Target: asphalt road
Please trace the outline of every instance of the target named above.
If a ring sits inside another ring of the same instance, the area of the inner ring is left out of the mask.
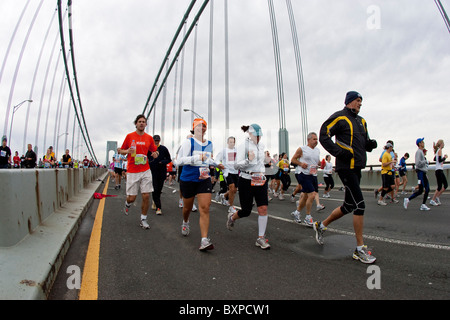
[[[296,206],[287,198],[283,201],[274,198],[269,204],[269,218],[267,234],[272,249],[262,250],[254,245],[257,235],[257,214],[238,220],[233,231],[226,230],[227,207],[213,201],[211,205],[209,235],[215,246],[214,250],[202,253],[198,249],[200,238],[197,213],[191,213],[191,233],[187,238],[181,235],[181,210],[178,206],[178,185],[163,188],[163,214],[157,217],[152,209],[149,214],[150,230],[144,230],[139,227],[140,205],[139,197],[128,217],[122,213],[126,189],[115,190],[109,180],[107,194],[118,196],[105,198],[98,267],[98,300],[152,300],[191,301],[197,300],[242,301],[293,301],[309,299],[344,300],[448,300],[450,296],[450,232],[450,194],[444,194],[441,198],[442,205],[427,212],[419,211],[421,199],[411,200],[408,210],[403,210],[402,201],[384,207],[378,206],[372,192],[366,192],[365,242],[377,258],[375,265],[369,265],[353,260],[351,256],[355,246],[351,216],[347,216],[329,226],[323,247],[316,243],[313,229],[293,222],[290,215]],[[95,200],[85,217],[60,270],[50,295],[49,300],[78,300],[80,289],[68,288],[69,266],[78,266],[82,273],[92,228],[100,200]],[[322,220],[342,202],[344,192],[333,189],[331,198],[319,200],[327,207],[322,211],[313,213],[314,220]]]

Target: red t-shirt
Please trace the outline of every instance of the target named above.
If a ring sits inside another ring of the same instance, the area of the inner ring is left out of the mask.
[[[152,137],[148,134],[144,132],[142,136],[136,133],[137,132],[132,132],[126,136],[121,148],[125,150],[130,148],[133,140],[135,140],[136,146],[136,157],[132,157],[130,153],[127,156],[127,173],[136,173],[145,171],[150,169],[148,162],[148,159],[145,159],[145,163],[141,164],[135,164],[135,160],[143,156],[147,157],[148,151],[154,152],[158,149]]]

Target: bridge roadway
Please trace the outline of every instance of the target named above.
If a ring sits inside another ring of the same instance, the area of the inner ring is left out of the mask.
[[[98,299],[174,300],[239,300],[255,300],[261,303],[268,300],[339,299],[345,300],[362,299],[367,300],[388,299],[450,299],[450,238],[448,230],[450,223],[450,194],[442,195],[442,207],[433,207],[427,212],[419,211],[420,199],[412,200],[406,212],[401,202],[383,207],[377,205],[372,191],[366,191],[365,240],[377,258],[375,265],[380,269],[372,271],[365,265],[352,259],[351,254],[355,247],[351,217],[345,217],[331,225],[325,236],[325,243],[322,247],[315,242],[313,229],[293,222],[290,215],[296,206],[287,198],[283,201],[274,198],[269,204],[269,218],[267,234],[272,249],[264,251],[254,245],[257,233],[257,221],[256,214],[236,222],[234,231],[226,230],[227,207],[212,201],[210,212],[210,236],[215,246],[214,250],[206,252],[198,251],[200,238],[197,213],[191,213],[191,233],[187,238],[181,235],[181,211],[178,207],[177,183],[174,187],[165,186],[163,190],[163,214],[156,217],[154,209],[149,212],[150,230],[144,230],[139,227],[140,201],[133,205],[129,217],[123,214],[122,209],[125,198],[125,189],[116,190],[107,177],[102,187],[107,194],[117,196],[105,198],[98,262]],[[93,223],[101,200],[95,200],[85,217],[63,263],[49,297],[52,300],[79,300],[80,290],[68,288],[69,266],[78,266],[83,270]],[[324,219],[343,199],[343,191],[333,190],[331,198],[320,200],[327,207],[322,211],[312,213],[315,220]],[[368,284],[379,284],[380,288],[369,289]]]

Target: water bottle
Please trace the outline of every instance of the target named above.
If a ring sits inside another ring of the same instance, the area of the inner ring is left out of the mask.
[[[136,144],[134,139],[131,144],[131,147],[130,147],[132,150],[131,157],[135,157],[136,155]]]

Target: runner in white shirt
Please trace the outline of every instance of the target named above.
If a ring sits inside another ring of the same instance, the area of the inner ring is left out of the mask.
[[[318,191],[317,171],[320,165],[320,150],[316,147],[318,143],[318,138],[316,133],[312,132],[308,134],[307,141],[307,145],[297,149],[291,160],[291,163],[296,164],[295,175],[298,182],[302,187],[302,194],[296,211],[292,212],[291,214],[296,222],[301,223],[300,212],[306,205],[306,215],[304,222],[307,226],[312,227],[313,225],[313,219],[311,215],[311,208]]]
[[[216,198],[217,201],[222,201],[222,203],[228,203],[229,207],[228,211],[234,213],[237,211],[234,207],[234,201],[235,195],[237,191],[237,187],[239,176],[239,172],[234,166],[236,161],[236,157],[235,138],[230,136],[227,140],[227,148],[225,148],[217,155],[216,160],[224,165],[223,175],[227,184],[228,190],[225,194],[218,193],[219,199]],[[228,198],[228,202],[226,202],[226,198]]]
[[[242,131],[249,133],[249,137],[245,139],[244,143],[237,148],[237,152],[235,168],[240,170],[238,187],[239,189],[239,198],[242,209],[234,213],[230,212],[227,221],[227,228],[231,231],[234,226],[234,222],[238,219],[247,217],[252,213],[253,200],[256,204],[258,213],[258,236],[255,245],[263,249],[270,249],[270,245],[265,237],[265,233],[268,220],[268,214],[267,209],[268,205],[267,188],[267,182],[264,174],[265,170],[264,163],[264,146],[261,142],[262,131],[260,126],[256,124],[248,126],[241,126]]]

